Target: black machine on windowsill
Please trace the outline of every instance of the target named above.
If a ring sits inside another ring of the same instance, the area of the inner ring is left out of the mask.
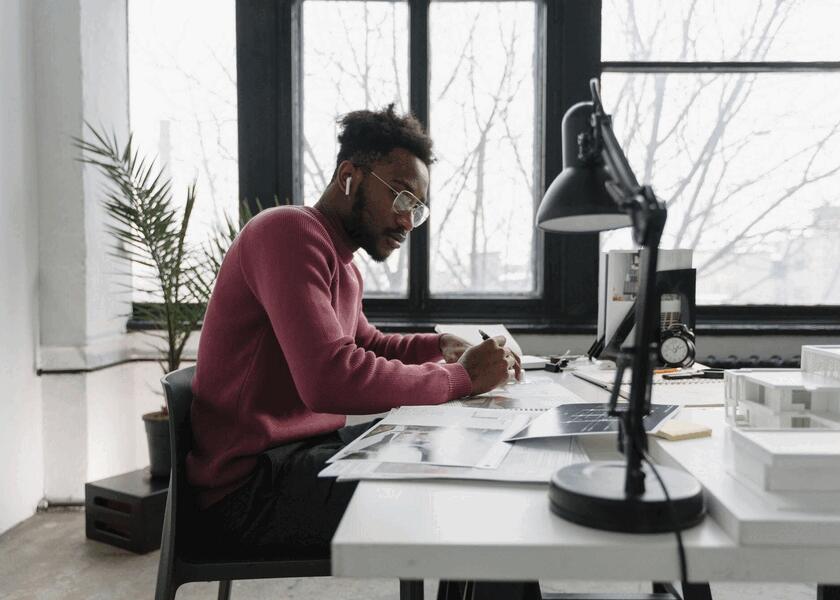
[[[658,364],[665,367],[690,367],[695,361],[694,334],[696,323],[696,270],[691,267],[656,271],[656,296],[652,301],[660,305],[660,322]],[[606,328],[607,314],[618,309],[614,302],[613,290],[610,284],[610,271],[615,263],[607,256],[600,266],[605,272],[600,275],[599,294],[599,335],[587,352],[588,357],[614,360],[629,340],[636,321],[636,309],[635,302],[627,309],[622,319],[608,337],[602,329]],[[628,269],[622,297],[636,298],[638,291],[638,252],[632,265]]]
[[[596,461],[568,466],[554,473],[550,487],[551,508],[557,514],[576,523],[600,529],[640,533],[662,532],[691,527],[703,519],[705,511],[701,485],[690,475],[677,469],[661,466],[656,468],[665,490],[657,483],[645,484],[652,470],[643,463],[648,448],[643,419],[650,411],[650,397],[653,367],[659,359],[660,307],[656,278],[658,250],[667,215],[666,205],[655,196],[650,186],[639,184],[613,132],[610,116],[605,113],[601,100],[598,79],[589,82],[593,101],[577,103],[567,111],[562,123],[563,169],[546,192],[537,213],[537,226],[549,232],[595,232],[632,226],[634,242],[641,247],[638,294],[635,305],[635,335],[633,348],[621,348],[616,355],[617,375],[609,406],[609,414],[620,418],[619,447],[627,461]],[[626,405],[617,403],[619,384],[628,365],[632,368],[630,399]]]

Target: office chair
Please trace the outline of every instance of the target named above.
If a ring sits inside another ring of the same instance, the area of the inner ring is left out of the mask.
[[[192,434],[190,424],[190,412],[192,400],[191,384],[196,367],[187,367],[169,373],[161,379],[168,408],[172,467],[164,521],[155,600],[174,600],[178,587],[185,583],[200,581],[219,581],[218,600],[230,600],[231,581],[241,579],[329,576],[332,572],[328,550],[323,556],[274,556],[270,557],[231,555],[201,547],[197,542],[197,537],[189,528],[191,514],[196,510],[193,491],[186,480],[185,459],[192,446]]]

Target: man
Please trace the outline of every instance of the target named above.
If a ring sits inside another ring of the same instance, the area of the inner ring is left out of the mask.
[[[344,427],[346,414],[377,414],[400,405],[438,404],[467,395],[485,392],[506,381],[511,370],[519,377],[519,359],[504,347],[504,338],[491,338],[471,348],[463,339],[446,334],[384,335],[368,323],[361,309],[362,277],[351,258],[360,247],[376,261],[384,261],[426,217],[432,142],[412,116],[397,116],[391,106],[382,112],[356,111],[341,119],[340,149],[333,178],[315,207],[283,207],[263,211],[245,226],[224,259],[204,321],[193,388],[192,424],[195,444],[187,459],[188,479],[198,490],[203,530],[218,541],[244,548],[326,550],[355,486],[316,478],[328,458],[370,426]]]

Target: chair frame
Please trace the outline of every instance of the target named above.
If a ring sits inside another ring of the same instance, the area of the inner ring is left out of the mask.
[[[219,581],[218,600],[229,600],[232,580],[250,579],[329,576],[331,572],[330,559],[287,559],[279,560],[218,558],[218,560],[189,560],[185,553],[184,531],[179,531],[179,524],[185,521],[184,515],[191,507],[191,491],[186,479],[185,459],[192,446],[190,415],[192,400],[191,384],[196,367],[192,366],[174,371],[164,376],[161,380],[169,413],[169,426],[172,466],[164,520],[155,600],[174,600],[178,588],[185,583],[201,581]]]

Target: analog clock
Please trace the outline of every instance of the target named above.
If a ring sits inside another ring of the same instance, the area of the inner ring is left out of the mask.
[[[683,324],[674,324],[662,332],[660,342],[659,352],[662,363],[668,367],[688,367],[694,364],[696,351],[694,342],[695,338],[694,334]]]

